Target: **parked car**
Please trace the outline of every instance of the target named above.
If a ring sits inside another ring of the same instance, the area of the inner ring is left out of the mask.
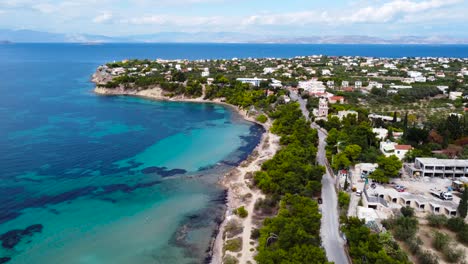
[[[401,185],[397,185],[393,187],[399,192],[403,192],[407,189],[403,186]]]

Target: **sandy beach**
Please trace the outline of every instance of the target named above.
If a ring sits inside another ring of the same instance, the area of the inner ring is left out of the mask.
[[[205,95],[195,98],[188,98],[184,96],[178,96],[170,97],[166,95],[162,89],[158,87],[142,90],[125,89],[122,87],[111,89],[96,86],[94,93],[102,95],[121,95],[134,96],[157,100],[179,102],[208,103],[220,104],[232,108],[245,120],[256,123],[263,126],[265,130],[260,142],[247,159],[238,166],[222,177],[220,184],[227,189],[228,194],[227,209],[226,209],[223,222],[219,225],[218,234],[211,245],[211,263],[215,264],[222,263],[223,259],[226,255],[230,255],[238,259],[239,263],[255,263],[254,258],[255,255],[256,241],[250,239],[252,230],[257,227],[253,220],[254,214],[254,206],[257,200],[264,197],[261,191],[253,186],[253,181],[252,176],[254,172],[260,170],[263,162],[272,158],[279,148],[279,136],[275,135],[270,132],[271,122],[270,120],[263,124],[259,122],[245,110],[222,101],[222,99],[208,100],[203,99]],[[223,248],[226,242],[225,230],[226,226],[230,221],[237,221],[242,228],[242,232],[228,239],[241,238],[242,242],[242,248],[240,252],[234,252],[228,251],[224,252]],[[232,212],[240,206],[244,206],[248,213],[247,218],[240,218]],[[94,75],[92,81],[97,84],[106,82],[98,76]]]
[[[227,254],[237,258],[240,263],[255,263],[253,258],[257,252],[254,250],[257,246],[255,241],[250,239],[251,233],[254,228],[258,228],[253,221],[254,213],[254,206],[257,200],[265,196],[259,189],[253,187],[252,173],[261,169],[261,164],[273,157],[279,148],[279,136],[272,134],[269,129],[272,123],[268,122],[264,124],[266,131],[263,135],[261,141],[247,160],[227,174],[221,182],[228,190],[228,197],[227,208],[224,221],[220,226],[219,231],[213,246],[212,264],[221,264],[223,259]],[[240,223],[242,227],[242,232],[228,239],[242,238],[242,248],[240,252],[232,252],[228,251],[224,252],[223,247],[227,239],[225,235],[226,226],[230,221],[235,221]],[[247,218],[241,218],[232,212],[240,206],[244,206],[248,213]]]

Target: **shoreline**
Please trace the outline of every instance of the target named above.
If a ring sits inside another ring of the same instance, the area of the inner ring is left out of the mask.
[[[220,99],[216,99],[212,100],[203,99],[203,94],[201,97],[193,98],[189,98],[181,96],[177,96],[171,97],[165,95],[161,88],[156,87],[149,89],[139,91],[137,90],[129,90],[121,88],[110,89],[96,86],[93,91],[96,94],[103,96],[130,96],[144,98],[152,100],[161,101],[171,102],[192,103],[208,103],[220,105],[227,107],[232,109],[238,114],[246,121],[254,123],[261,126],[266,130],[265,124],[258,122],[255,118],[248,116],[248,111],[240,108],[239,107],[225,102]]]
[[[257,199],[265,197],[258,189],[252,190],[246,183],[246,177],[247,173],[252,173],[260,169],[261,163],[273,157],[279,147],[279,137],[270,132],[271,122],[262,123],[249,116],[247,111],[231,104],[221,101],[221,99],[209,100],[203,99],[203,95],[197,98],[188,98],[181,96],[170,97],[166,96],[161,88],[157,87],[140,91],[136,90],[127,90],[120,87],[112,89],[95,86],[94,93],[103,96],[128,96],[144,98],[152,100],[172,102],[201,103],[211,103],[225,106],[233,110],[244,120],[263,127],[264,131],[259,142],[254,149],[245,160],[225,174],[220,177],[218,184],[227,191],[225,207],[222,219],[215,230],[210,243],[208,246],[205,262],[215,264],[222,263],[224,255],[223,248],[226,239],[224,235],[226,224],[235,216],[231,212],[246,201],[239,197],[239,193],[249,193],[254,192],[253,196],[249,204],[245,206],[248,212],[248,217],[245,219],[241,219],[243,228],[242,236],[243,240],[242,255],[240,263],[246,263],[247,259],[253,260],[253,256],[254,252],[249,251],[248,245],[252,226],[252,218],[254,214],[253,208]],[[93,83],[98,84],[98,80],[93,76]],[[243,222],[249,221],[247,225]]]

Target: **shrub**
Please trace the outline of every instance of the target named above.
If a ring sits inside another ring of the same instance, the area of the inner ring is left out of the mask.
[[[240,217],[242,218],[246,218],[248,216],[248,212],[247,211],[244,207],[245,206],[242,206],[238,208],[233,212],[236,214]]]
[[[250,238],[256,240],[260,237],[260,230],[255,228],[251,231],[251,235]]]
[[[450,231],[458,232],[462,230],[464,228],[465,224],[463,219],[459,217],[454,217],[456,218],[452,218],[448,219],[447,223],[446,224],[448,229],[452,230]]]
[[[402,207],[401,210],[402,215],[406,217],[413,217],[414,215],[414,209],[408,206],[404,207]]]
[[[347,210],[350,202],[350,195],[348,193],[341,191],[340,191],[338,195],[338,203],[341,209]]]
[[[468,245],[468,225],[465,225],[462,230],[457,233],[457,237],[459,241],[467,245]]]
[[[242,249],[242,238],[238,237],[240,238],[230,239],[232,240],[227,240],[224,246],[224,251],[240,252]]]
[[[422,242],[419,238],[415,238],[409,239],[406,241],[406,245],[407,244],[409,249],[412,254],[416,254],[420,253],[420,246]]]
[[[265,123],[268,119],[265,115],[261,114],[262,115],[257,116],[256,120],[261,123]]]
[[[434,248],[440,251],[442,251],[450,242],[450,237],[447,235],[436,231],[435,233],[434,231],[433,246]]]
[[[237,221],[236,220],[232,220],[227,223],[225,228],[226,234],[228,238],[231,238],[241,233],[242,233],[243,229],[242,225]]]
[[[426,217],[430,226],[439,228],[447,224],[448,218],[443,215],[439,215],[431,214]]]
[[[438,264],[439,262],[439,260],[437,256],[429,251],[426,250],[426,251],[421,252],[418,256],[419,263],[430,264]]]
[[[223,259],[223,263],[226,264],[238,264],[239,262],[235,257],[230,255],[226,255]]]
[[[408,239],[413,237],[416,233],[418,229],[418,222],[419,221],[414,218],[406,217],[399,217],[395,222],[395,234],[394,232],[395,238],[396,238],[402,241],[406,241]]]
[[[464,258],[465,255],[463,250],[461,249],[453,249],[453,247],[447,246],[446,246],[443,251],[444,256],[446,257],[448,261],[453,263],[457,263]]]
[[[254,206],[254,209],[258,211],[259,210],[261,210],[263,214],[272,214],[275,210],[278,204],[278,198],[273,196],[268,196],[264,199],[261,198],[257,200]]]

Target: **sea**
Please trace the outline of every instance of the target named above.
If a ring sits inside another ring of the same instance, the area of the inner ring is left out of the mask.
[[[0,44],[0,263],[69,263],[92,264],[111,263],[116,264],[139,263],[203,263],[209,261],[210,244],[224,213],[226,192],[217,184],[220,177],[244,160],[259,142],[263,131],[262,127],[244,120],[232,109],[221,105],[154,101],[132,97],[95,95],[90,79],[97,66],[107,62],[133,58],[146,59],[222,59],[254,57],[289,57],[310,55],[396,57],[468,57],[468,45],[302,45],[249,44],[109,44],[95,45],[73,44]]]

